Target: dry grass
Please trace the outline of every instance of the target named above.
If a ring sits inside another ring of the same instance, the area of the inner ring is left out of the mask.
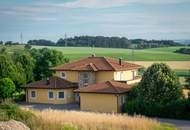
[[[147,68],[153,64],[154,63],[165,63],[171,67],[172,69],[181,70],[189,70],[190,68],[190,61],[130,61],[130,62],[138,64],[144,66],[146,68]]]
[[[71,129],[74,130],[153,130],[157,129],[156,130],[160,128],[160,123],[154,120],[149,119],[141,116],[137,116],[133,117],[127,115],[109,114],[104,114],[88,112],[68,111],[64,111],[52,110],[48,109],[50,110],[38,111],[33,111],[35,115],[41,119],[42,124],[34,129],[37,130],[60,130],[66,124],[71,124],[71,126],[74,126],[78,128],[76,129]]]

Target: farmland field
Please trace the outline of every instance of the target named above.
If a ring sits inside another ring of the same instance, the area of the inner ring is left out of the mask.
[[[172,47],[158,48],[146,49],[138,50],[124,49],[106,48],[99,48],[81,47],[46,47],[48,48],[55,49],[63,52],[63,54],[71,60],[81,59],[79,58],[84,57],[85,57],[89,56],[93,54],[96,54],[96,56],[104,56],[116,58],[122,57],[125,60],[145,61],[190,61],[190,55],[174,53],[174,51],[182,47]],[[42,48],[45,46],[32,46],[35,48]]]
[[[182,47],[172,47],[156,48],[137,50],[128,49],[110,48],[100,48],[82,47],[64,47],[46,46],[34,46],[32,47],[37,49],[44,48],[49,48],[54,49],[60,51],[62,51],[63,54],[71,60],[75,60],[92,55],[92,54],[96,54],[96,56],[104,56],[116,58],[122,57],[124,60],[135,61],[190,61],[190,55],[184,54],[174,53],[174,51]],[[14,46],[6,46],[6,47],[9,52],[22,50],[25,47],[21,45],[16,45]],[[0,46],[1,49],[3,47],[1,46]]]

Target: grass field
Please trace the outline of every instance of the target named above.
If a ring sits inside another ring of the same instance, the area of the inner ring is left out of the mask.
[[[96,56],[104,56],[116,58],[122,57],[124,60],[135,61],[190,61],[190,55],[174,53],[174,51],[182,47],[173,47],[155,48],[139,50],[124,49],[106,48],[99,48],[81,47],[61,47],[43,46],[33,46],[33,48],[37,48],[37,49],[46,47],[47,48],[55,49],[63,52],[63,54],[71,60],[75,60],[92,55],[92,54],[96,54]],[[19,45],[15,46],[6,46],[7,50],[10,52],[12,52],[14,50],[18,51],[23,49],[24,48],[22,45]],[[1,46],[0,46],[1,49],[3,47]]]
[[[91,56],[89,55],[95,54],[98,56],[105,56],[110,57],[117,58],[121,57],[126,60],[145,61],[189,61],[190,59],[190,55],[173,53],[175,52],[174,51],[182,47],[173,47],[157,48],[138,50],[133,50],[133,54],[131,49],[123,49],[105,48],[98,48],[80,47],[46,47],[48,48],[55,49],[63,52],[64,55],[70,59],[73,60],[80,59],[78,58],[84,57]],[[32,46],[35,48],[42,48],[45,46]]]

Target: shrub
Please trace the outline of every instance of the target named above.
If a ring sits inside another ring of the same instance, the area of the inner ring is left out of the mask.
[[[32,129],[30,130],[35,130],[38,126],[39,124],[40,126],[40,122],[39,118],[37,118],[34,114],[29,111],[23,110],[17,105],[16,104],[8,103],[7,102],[5,103],[0,104],[0,121],[7,121],[11,119],[12,119],[23,122],[25,124],[29,127]]]
[[[142,100],[138,98],[137,99],[130,101],[128,101],[125,105],[125,112],[132,115],[137,114],[142,114],[148,116],[154,116],[169,118],[186,119],[190,119],[190,101],[185,99],[178,100],[168,103],[164,105],[165,104],[153,103],[149,103],[145,102]]]
[[[165,64],[161,64],[154,64],[148,68],[146,72],[143,74],[141,82],[139,83],[138,92],[139,96],[145,101],[143,102],[151,102],[162,103],[164,104],[169,102],[174,101],[178,99],[182,96],[179,80],[173,71]]]
[[[16,88],[14,83],[13,82],[10,78],[4,78],[0,79],[0,100],[3,100],[8,98],[12,98],[13,94],[14,93]]]

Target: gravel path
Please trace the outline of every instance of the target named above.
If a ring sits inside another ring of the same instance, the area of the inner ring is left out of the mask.
[[[185,120],[181,120],[169,119],[158,118],[157,120],[161,122],[162,123],[169,123],[174,125],[181,130],[190,130],[190,121]]]

